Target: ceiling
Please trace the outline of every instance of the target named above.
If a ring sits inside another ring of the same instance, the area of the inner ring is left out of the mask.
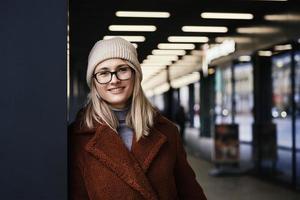
[[[138,51],[140,63],[149,55],[151,55],[152,49],[157,49],[157,44],[168,42],[168,36],[207,36],[209,39],[209,44],[215,44],[217,37],[247,38],[243,41],[236,40],[236,51],[230,58],[242,55],[249,55],[255,50],[264,48],[270,45],[287,41],[293,39],[297,40],[300,36],[300,0],[281,1],[233,0],[155,0],[148,1],[112,0],[107,1],[93,0],[71,0],[69,13],[70,31],[71,64],[78,63],[85,64],[90,50],[95,42],[101,39],[106,35],[143,35],[146,39],[144,42],[138,43]],[[254,18],[250,20],[212,19],[204,19],[199,15],[203,12],[220,12],[249,13],[253,14]],[[115,14],[116,11],[161,11],[170,13],[170,18],[140,18],[118,17]],[[109,25],[153,25],[157,28],[155,32],[113,32],[108,30]],[[181,28],[186,25],[193,26],[226,26],[229,32],[223,33],[194,33],[183,32]],[[259,26],[277,28],[279,31],[275,33],[263,34],[238,33],[236,28]],[[264,15],[274,15],[277,14],[290,14],[298,18],[293,20],[273,21],[265,20]],[[203,43],[195,43],[195,49],[200,49]],[[186,54],[191,54],[188,50]]]

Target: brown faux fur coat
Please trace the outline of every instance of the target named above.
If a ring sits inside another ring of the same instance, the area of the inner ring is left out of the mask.
[[[69,185],[69,196],[71,200],[122,200],[126,199],[131,200],[174,200],[178,199],[199,200],[205,200],[206,198],[201,187],[196,181],[194,173],[187,161],[185,151],[181,142],[177,127],[171,122],[161,115],[157,114],[154,125],[149,135],[142,138],[137,142],[133,139],[131,151],[127,149],[122,140],[108,125],[99,125],[93,129],[85,129],[79,127],[80,119],[75,120],[69,127],[70,144]]]

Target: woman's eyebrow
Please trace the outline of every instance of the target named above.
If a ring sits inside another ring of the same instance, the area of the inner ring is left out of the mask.
[[[98,73],[100,71],[110,71],[110,68],[106,67],[104,67],[100,68],[98,71],[97,69]],[[117,70],[119,68],[123,66],[129,66],[125,63],[117,65],[116,64],[115,70]]]

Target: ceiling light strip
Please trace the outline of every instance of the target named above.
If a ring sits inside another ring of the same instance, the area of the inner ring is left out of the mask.
[[[117,35],[108,35],[103,37],[104,40],[109,39],[116,37],[120,37],[130,42],[143,42],[145,41],[145,37],[143,36],[133,36]]]
[[[228,30],[228,28],[224,26],[183,26],[182,29],[183,32],[202,32],[219,33],[226,33]]]
[[[170,17],[170,13],[168,12],[155,12],[139,11],[118,11],[115,13],[117,17],[129,17],[146,18],[168,18]]]
[[[188,49],[186,50],[190,49],[194,49],[195,47],[195,45],[194,44],[190,44],[186,43],[188,44],[178,43],[161,43],[156,46],[160,49]]]
[[[169,42],[184,42],[201,43],[205,43],[209,41],[208,37],[202,36],[169,36],[168,39]]]
[[[152,25],[111,25],[107,28],[111,31],[128,31],[145,32],[152,32],[156,31],[156,26]]]
[[[253,19],[253,14],[249,13],[231,13],[215,12],[205,12],[201,13],[201,15],[202,18],[211,19],[234,19],[245,20],[249,20]]]
[[[153,51],[152,49],[152,54],[155,55],[179,55],[181,56],[186,54],[186,51],[184,50],[166,50],[158,49],[154,49]]]

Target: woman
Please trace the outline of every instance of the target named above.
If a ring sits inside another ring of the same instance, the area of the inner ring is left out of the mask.
[[[146,98],[141,87],[142,73],[136,50],[132,44],[121,38],[116,37],[111,39],[98,41],[92,49],[89,55],[86,79],[90,90],[87,104],[78,114],[76,120],[69,126],[70,142],[70,199],[75,200],[108,200],[121,199],[140,200],[145,199],[149,200],[182,199],[206,199],[202,189],[196,181],[194,173],[187,162],[185,152],[176,126],[153,108]]]

